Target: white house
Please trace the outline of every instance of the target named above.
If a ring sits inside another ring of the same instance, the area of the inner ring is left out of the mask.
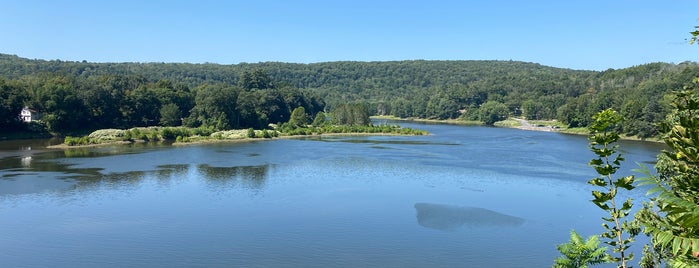
[[[21,111],[20,116],[20,120],[24,122],[29,122],[36,121],[40,119],[40,115],[37,111],[27,108],[29,107],[24,107]]]

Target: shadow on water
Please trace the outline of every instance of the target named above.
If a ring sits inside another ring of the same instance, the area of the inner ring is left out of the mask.
[[[482,208],[474,207],[463,207],[439,204],[423,203],[417,203],[414,205],[417,212],[417,220],[420,225],[427,228],[446,231],[453,230],[465,226],[493,226],[514,227],[523,224],[525,220],[521,218],[505,214]]]

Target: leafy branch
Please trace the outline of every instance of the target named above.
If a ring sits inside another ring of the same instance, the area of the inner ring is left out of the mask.
[[[655,195],[649,203],[644,204],[644,208],[637,213],[636,218],[644,225],[644,232],[651,235],[652,242],[658,256],[665,261],[672,267],[699,267],[699,113],[699,97],[696,92],[699,87],[699,79],[695,79],[693,83],[676,92],[673,103],[674,109],[665,122],[661,125],[665,133],[664,140],[671,150],[665,151],[659,156],[656,166],[658,174],[654,175],[646,169],[642,171],[648,176],[640,179],[642,185],[651,185],[648,195]]]
[[[605,244],[612,246],[614,252],[620,254],[616,256],[609,255],[609,261],[619,263],[619,267],[627,267],[627,262],[633,259],[633,254],[627,251],[639,231],[637,227],[624,219],[628,216],[632,207],[632,199],[628,198],[620,206],[616,197],[620,189],[631,190],[635,188],[633,185],[634,179],[633,175],[615,179],[613,176],[620,167],[621,163],[624,159],[621,154],[617,152],[618,146],[614,144],[620,139],[619,134],[612,129],[622,121],[622,116],[612,109],[608,109],[597,113],[593,117],[593,121],[589,127],[590,133],[590,150],[598,156],[588,163],[594,167],[599,176],[588,181],[589,184],[605,189],[592,191],[593,198],[592,202],[600,208],[608,212],[610,217],[601,217],[605,221],[602,225],[606,231],[600,235],[606,239]]]

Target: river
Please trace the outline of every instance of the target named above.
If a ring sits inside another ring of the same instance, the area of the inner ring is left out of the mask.
[[[339,136],[259,141],[249,143],[184,145],[142,144],[61,150],[46,150],[47,141],[22,141],[0,142],[0,265],[6,267],[549,267],[557,255],[556,245],[567,241],[572,228],[585,237],[600,232],[602,211],[589,202],[591,187],[585,182],[597,174],[586,164],[594,155],[588,151],[586,137],[555,133],[496,128],[431,124],[400,123],[405,126],[430,131],[429,136]],[[628,174],[640,163],[651,166],[662,148],[659,144],[629,141],[620,143],[627,160],[619,173]],[[642,189],[621,195],[643,200],[646,192]]]

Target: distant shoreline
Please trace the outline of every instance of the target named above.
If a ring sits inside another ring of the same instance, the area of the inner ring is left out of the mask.
[[[547,125],[541,125],[541,126],[533,124],[528,120],[519,118],[508,118],[507,120],[495,122],[497,123],[493,127],[511,128],[529,131],[552,132],[574,135],[588,136],[589,134],[586,128],[577,128],[573,129],[562,127],[555,127],[556,121],[546,121]],[[470,121],[454,119],[443,120],[433,119],[400,118],[391,116],[373,116],[372,119],[379,119],[412,122],[421,122],[447,124],[470,126],[485,126],[481,121]],[[654,138],[640,138],[636,136],[628,136],[621,134],[619,139],[623,140],[640,141],[658,143],[663,143],[662,139]],[[506,123],[510,120],[516,122],[516,124]]]

